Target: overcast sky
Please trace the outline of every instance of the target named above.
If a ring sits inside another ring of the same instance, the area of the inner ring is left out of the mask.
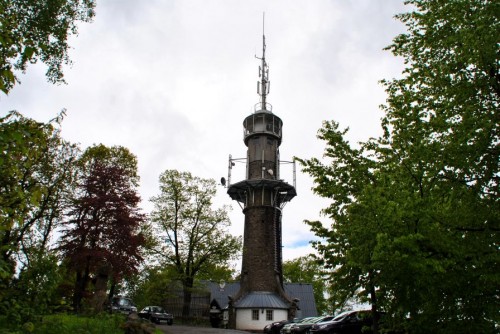
[[[381,112],[378,106],[385,101],[386,94],[378,81],[399,76],[403,67],[402,61],[383,49],[405,27],[393,16],[406,10],[402,0],[258,0],[254,1],[234,0],[102,0],[97,3],[95,22],[80,25],[79,36],[71,39],[73,66],[65,69],[66,85],[52,85],[45,82],[45,66],[30,66],[21,81],[8,96],[0,95],[0,115],[16,110],[29,117],[45,122],[53,118],[64,107],[68,111],[62,126],[63,138],[80,144],[83,149],[93,144],[120,145],[128,148],[138,157],[141,180],[140,190],[145,213],[151,209],[150,198],[158,193],[158,176],[167,169],[188,171],[197,176],[219,180],[223,176],[227,178],[228,155],[241,159],[246,156],[242,125],[244,118],[253,112],[253,107],[259,100],[256,90],[259,62],[254,56],[262,53],[262,16],[265,11],[266,58],[270,68],[270,91],[268,102],[272,104],[274,113],[283,120],[283,140],[280,149],[281,159],[321,157],[325,145],[315,137],[324,120],[336,120],[344,127],[350,127],[349,140],[354,143],[379,135]],[[326,225],[331,223],[318,212],[329,203],[311,193],[312,181],[297,165],[297,197],[285,206],[283,220],[283,253],[285,261],[312,252],[309,242],[314,236],[302,220],[322,219]],[[237,203],[231,201],[221,185],[215,198],[216,206],[231,205],[232,234],[242,235],[244,217]],[[232,183],[244,179],[245,164],[237,164],[233,170]],[[283,168],[281,177],[292,184],[292,169]]]

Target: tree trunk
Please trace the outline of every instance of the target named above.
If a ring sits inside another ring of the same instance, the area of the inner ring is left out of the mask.
[[[112,279],[110,289],[108,296],[108,300],[112,300],[113,297],[115,292],[116,287],[116,283],[114,279]]]
[[[10,246],[11,238],[11,230],[6,229],[3,236],[2,240],[0,244],[1,254],[1,258],[6,262],[4,263],[9,263],[11,259],[10,260],[10,256],[11,244]]]
[[[110,267],[105,264],[99,267],[95,283],[94,289],[94,293],[91,304],[94,312],[99,313],[103,311],[105,306],[106,298],[106,293],[109,275],[110,271]]]
[[[373,282],[373,274],[371,271],[369,274],[370,282],[371,280],[370,288],[371,310],[373,322],[372,325],[372,330],[373,334],[378,334],[379,332],[379,317],[376,292]]]
[[[182,316],[185,318],[190,316],[191,310],[192,291],[193,285],[193,281],[195,281],[191,278],[186,278],[188,279],[183,280],[183,303]]]
[[[73,300],[73,308],[75,312],[75,313],[79,313],[81,301],[83,297],[83,276],[81,271],[77,271],[76,273],[76,277],[74,289]]]
[[[84,296],[89,277],[89,271],[88,264],[83,273],[80,271],[77,272],[76,278],[74,295],[73,300],[73,305],[75,313],[80,313],[81,311],[81,303]]]

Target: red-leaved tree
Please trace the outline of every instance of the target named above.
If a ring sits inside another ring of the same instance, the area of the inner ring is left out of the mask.
[[[83,298],[91,297],[87,287],[92,279],[95,284],[92,305],[96,309],[101,309],[106,299],[107,284],[110,278],[112,285],[110,296],[112,296],[115,284],[125,277],[135,273],[142,260],[141,249],[145,242],[145,238],[140,232],[141,224],[145,222],[145,217],[139,210],[138,206],[140,199],[136,189],[138,179],[136,158],[127,149],[120,147],[109,148],[100,145],[89,148],[82,156],[80,167],[80,181],[75,192],[75,197],[61,236],[59,247],[64,258],[76,275],[73,302],[76,312],[80,310]]]

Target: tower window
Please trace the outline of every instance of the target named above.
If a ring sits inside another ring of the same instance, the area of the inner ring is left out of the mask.
[[[266,321],[273,321],[273,310],[266,310]]]
[[[252,310],[252,320],[259,320],[259,310]]]

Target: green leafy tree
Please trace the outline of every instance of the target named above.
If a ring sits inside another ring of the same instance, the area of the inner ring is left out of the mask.
[[[48,1],[32,0],[18,0],[14,1],[0,0],[0,90],[6,94],[14,87],[15,83],[19,81],[16,75],[18,71],[24,72],[29,64],[35,63],[40,60],[48,67],[46,74],[49,81],[53,83],[63,82],[62,64],[70,64],[68,53],[69,46],[67,41],[69,36],[77,34],[77,21],[90,22],[94,15],[95,0],[52,0]]]
[[[308,160],[297,159],[304,167],[304,171],[312,176],[315,184],[313,191],[320,196],[332,199],[331,205],[321,211],[324,215],[332,219],[333,223],[331,227],[327,227],[320,221],[305,221],[314,233],[322,239],[311,242],[320,254],[319,264],[323,267],[323,272],[327,275],[329,283],[329,302],[335,310],[343,310],[353,300],[365,301],[369,300],[377,311],[375,288],[377,273],[369,252],[376,246],[376,235],[373,231],[380,228],[378,219],[369,216],[375,212],[368,209],[364,211],[359,207],[356,212],[352,211],[355,204],[364,204],[358,200],[366,189],[375,182],[374,170],[377,166],[374,160],[367,157],[369,149],[368,145],[364,145],[359,148],[353,148],[345,138],[348,130],[339,130],[338,123],[331,121],[323,123],[323,128],[319,130],[318,138],[326,142],[327,147],[323,157],[327,164],[314,157]],[[367,206],[375,202],[369,201]]]
[[[30,266],[23,269],[11,280],[8,288],[2,290],[2,310],[0,318],[0,327],[3,333],[21,333],[30,328],[37,327],[32,325],[41,319],[43,315],[52,314],[62,303],[59,287],[62,281],[61,269],[58,265],[57,257],[54,253],[47,252],[30,262]]]
[[[323,268],[314,255],[310,254],[310,255],[300,257],[292,260],[286,261],[283,264],[283,272],[284,282],[289,283],[308,283],[312,285],[317,310],[319,314],[325,314],[332,311],[328,307],[326,302],[325,295],[327,293],[328,283],[325,283],[323,271]]]
[[[396,37],[389,49],[397,56],[403,57],[407,66],[401,79],[383,81],[388,95],[383,122],[384,136],[360,144],[356,150],[344,139],[346,131],[339,131],[336,122],[326,122],[318,137],[326,141],[325,164],[317,159],[301,160],[306,172],[315,178],[315,193],[332,199],[332,204],[323,211],[334,221],[329,228],[319,222],[308,222],[315,233],[324,239],[315,244],[331,274],[339,304],[351,294],[367,298],[374,310],[383,309],[391,315],[395,326],[413,333],[468,333],[473,332],[494,333],[499,322],[500,245],[499,162],[500,43],[499,3],[494,1],[458,1],[417,0],[408,2],[414,10],[397,16],[407,25],[408,32]]]
[[[233,281],[237,275],[235,268],[228,263],[216,264],[218,263],[210,263],[197,277],[198,280],[210,281],[215,282],[222,282],[220,281],[228,282]]]
[[[176,281],[178,276],[177,272],[173,266],[148,266],[142,269],[139,274],[132,277],[129,284],[130,292],[130,296],[139,307],[144,307],[148,305],[164,305],[165,299],[171,296],[171,287]]]
[[[389,48],[395,55],[403,57],[408,65],[403,78],[384,82],[389,96],[384,122],[385,134],[379,146],[390,146],[392,151],[384,152],[386,162],[400,165],[394,179],[400,182],[399,194],[406,195],[405,208],[400,215],[413,231],[395,239],[390,236],[382,236],[379,250],[382,258],[394,254],[403,246],[413,262],[407,269],[417,274],[407,289],[396,285],[396,279],[388,270],[383,280],[398,288],[398,295],[405,299],[417,326],[424,330],[433,320],[440,324],[439,332],[493,332],[492,324],[500,322],[499,310],[500,255],[498,247],[500,240],[499,164],[500,140],[500,38],[500,3],[493,1],[442,2],[438,1],[409,1],[416,8],[415,12],[398,16],[408,27],[408,33],[398,36]],[[425,286],[426,294],[420,293]]]
[[[158,242],[154,251],[160,258],[161,263],[166,266],[174,266],[177,274],[177,279],[182,282],[183,290],[183,316],[190,316],[191,296],[196,277],[206,275],[216,266],[224,266],[231,260],[236,259],[241,248],[241,239],[228,234],[227,229],[230,224],[226,207],[212,210],[212,199],[216,191],[216,182],[212,179],[204,179],[193,176],[188,172],[181,172],[174,170],[167,170],[160,175],[160,194],[150,199],[155,206],[150,217],[157,230]]]
[[[168,309],[168,305],[165,300],[178,298],[179,288],[178,272],[174,265],[158,265],[146,265],[138,274],[131,277],[127,280],[127,288],[128,293],[137,305],[141,307],[148,305],[161,305]],[[209,281],[218,282],[222,281],[227,282],[233,281],[233,277],[235,273],[234,269],[228,266],[224,266],[213,264],[209,264],[204,271],[199,273],[196,277],[194,284],[194,289],[200,288],[200,291],[203,291],[203,281]]]
[[[54,233],[63,215],[72,187],[76,159],[79,152],[77,147],[63,140],[60,136],[58,127],[63,115],[46,124],[27,118],[16,112],[11,112],[0,120],[0,205],[0,313],[7,314],[7,318],[13,327],[31,320],[42,312],[49,312],[56,299],[56,289],[59,279],[57,264],[54,260],[55,256],[52,250]]]
[[[16,259],[24,267],[29,267],[31,261],[36,261],[37,257],[43,255],[50,245],[52,234],[65,209],[73,181],[74,165],[78,152],[78,148],[62,139],[54,123],[59,122],[61,117],[47,124],[37,122],[13,111],[0,120],[0,177],[3,181],[0,186],[0,251],[2,264],[12,263]]]
[[[8,291],[11,295],[10,297],[16,301],[10,308],[6,310],[9,317],[16,320],[18,324],[22,324],[28,321],[33,321],[37,315],[52,313],[53,309],[62,301],[58,289],[62,281],[61,273],[61,269],[58,264],[57,257],[52,251],[39,256],[31,262],[29,267],[25,267],[13,281]]]

